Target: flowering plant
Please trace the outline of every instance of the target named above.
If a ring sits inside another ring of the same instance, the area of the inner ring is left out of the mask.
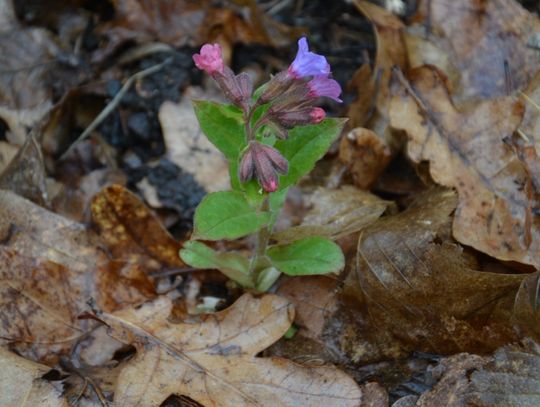
[[[194,230],[191,240],[185,243],[179,254],[184,262],[196,268],[216,268],[245,288],[261,291],[269,289],[281,273],[293,275],[323,274],[340,271],[345,264],[341,249],[333,241],[317,236],[305,238],[283,245],[269,245],[273,227],[285,200],[288,188],[309,172],[329,148],[342,129],[346,119],[325,118],[325,111],[316,105],[321,96],[340,102],[341,87],[330,76],[330,67],[325,57],[309,51],[306,38],[300,38],[298,53],[288,69],[273,76],[271,80],[254,92],[252,82],[246,73],[235,74],[223,61],[221,49],[218,44],[206,44],[192,57],[197,67],[212,76],[232,104],[227,105],[206,101],[194,101],[195,111],[203,131],[209,139],[228,159],[232,190],[208,194],[196,209],[194,220]],[[257,233],[256,247],[249,258],[237,252],[218,252],[200,241],[232,240]]]

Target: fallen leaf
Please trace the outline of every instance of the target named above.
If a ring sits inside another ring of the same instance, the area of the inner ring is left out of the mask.
[[[60,50],[47,30],[33,27],[27,28],[19,26],[11,0],[1,0],[0,5],[0,19],[3,23],[0,28],[0,64],[2,68],[0,72],[0,116],[7,124],[11,132],[10,141],[18,145],[22,145],[26,139],[26,127],[31,127],[38,123],[52,108],[52,99],[53,72],[58,68],[56,58]]]
[[[92,326],[89,320],[78,320],[77,316],[88,308],[86,302],[92,297],[103,309],[113,311],[121,305],[138,303],[152,297],[153,285],[147,280],[139,266],[111,259],[103,252],[104,243],[83,225],[54,214],[8,191],[1,190],[0,195],[0,287],[2,302],[0,306],[0,336],[3,344],[9,344],[21,354],[34,360],[54,363],[59,355],[68,352],[76,341]]]
[[[490,1],[460,0],[451,1],[445,0],[424,1],[419,11],[428,23],[430,40],[434,42],[448,55],[460,74],[462,99],[488,99],[509,94],[516,90],[522,90],[539,71],[540,55],[533,41],[540,31],[540,22],[537,16],[528,12],[516,0],[496,0]]]
[[[8,165],[17,154],[19,147],[5,141],[0,141],[0,175]]]
[[[540,400],[540,380],[538,379],[540,362],[540,345],[526,340],[526,347],[510,346],[501,348],[491,357],[481,357],[477,355],[459,354],[443,360],[440,365],[434,368],[434,375],[441,378],[436,386],[430,391],[421,395],[416,405],[420,407],[443,406],[459,407],[472,406],[512,406],[533,407],[537,406]]]
[[[275,21],[261,13],[255,1],[230,1],[219,7],[209,0],[195,2],[187,0],[180,0],[172,2],[165,0],[112,0],[115,10],[115,19],[102,25],[99,31],[108,37],[109,41],[107,45],[101,49],[94,55],[94,59],[101,60],[123,44],[130,41],[136,41],[141,43],[157,41],[179,47],[188,45],[194,47],[220,38],[226,42],[232,44],[239,42],[247,44],[256,43],[264,45],[276,45],[281,44],[292,35],[297,36],[297,31]]]
[[[97,226],[100,236],[106,243],[114,258],[134,263],[145,264],[153,260],[155,268],[167,267],[172,268],[185,266],[178,256],[181,244],[174,239],[138,197],[125,188],[119,185],[112,185],[105,188],[93,198],[91,209],[93,222]],[[150,269],[151,264],[147,264]]]
[[[526,277],[523,281],[516,296],[514,307],[514,317],[516,322],[525,334],[535,338],[538,341],[540,337],[540,274],[537,272]]]
[[[38,142],[34,136],[30,135],[6,168],[0,174],[0,189],[10,190],[40,205],[45,206],[49,201],[46,182],[46,173],[41,148]]]
[[[158,405],[172,394],[185,395],[203,405],[238,406],[256,405],[265,406],[297,405],[360,406],[361,393],[354,381],[334,367],[304,367],[279,358],[258,358],[254,356],[280,338],[290,326],[295,312],[288,301],[273,295],[266,295],[257,299],[246,293],[229,308],[218,313],[203,316],[198,320],[175,324],[168,321],[172,306],[169,299],[162,297],[137,309],[125,309],[114,314],[98,313],[99,317],[111,327],[111,335],[125,343],[134,343],[137,349],[137,354],[120,373],[115,394],[115,403],[131,405]]]
[[[319,188],[309,195],[305,197],[307,205],[311,206],[310,211],[304,216],[301,225],[276,232],[271,237],[281,244],[289,243],[302,238],[314,236],[324,236],[335,240],[359,231],[364,227],[378,219],[391,203],[389,201],[385,201],[368,192],[358,190],[354,187],[345,185],[338,189]]]
[[[32,407],[36,406],[45,407],[68,407],[69,405],[62,395],[62,385],[56,386],[44,379],[43,376],[50,371],[49,367],[35,363],[10,352],[4,348],[0,347],[0,365],[3,367],[0,370],[0,405],[7,407]]]
[[[355,128],[349,132],[346,136],[341,139],[339,151],[339,157],[341,162],[346,165],[353,178],[355,185],[362,189],[370,189],[379,177],[389,163],[393,155],[391,150],[386,141],[371,130],[364,128]]]
[[[228,173],[228,163],[224,156],[214,147],[201,131],[189,97],[184,97],[180,103],[166,102],[160,107],[159,117],[167,150],[167,157],[187,172],[193,175],[197,182],[209,192],[213,192],[228,189],[230,185],[230,181]]]
[[[394,127],[406,130],[409,138],[408,155],[416,163],[426,160],[430,163],[429,172],[438,184],[458,189],[459,201],[453,224],[453,235],[460,242],[502,260],[509,260],[540,266],[540,233],[534,210],[536,206],[531,179],[526,168],[511,146],[506,143],[521,121],[523,113],[523,105],[513,98],[502,98],[483,102],[466,111],[459,111],[454,107],[438,71],[429,67],[420,67],[409,72],[409,82],[401,78],[402,88],[393,98],[390,108],[391,123]]]
[[[364,229],[359,240],[356,266],[349,274],[345,282],[344,295],[348,307],[355,307],[367,317],[368,326],[363,328],[367,332],[358,332],[356,358],[372,357],[379,351],[389,357],[417,350],[439,354],[445,354],[463,351],[488,352],[517,338],[511,324],[511,308],[517,291],[525,275],[482,272],[473,256],[466,254],[461,246],[454,243],[450,237],[451,214],[456,206],[455,192],[437,189],[419,195],[407,210],[396,215],[384,217]],[[366,340],[375,348],[364,354]],[[354,339],[349,352],[355,352]]]

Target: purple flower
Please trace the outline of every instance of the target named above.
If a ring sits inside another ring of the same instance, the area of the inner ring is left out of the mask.
[[[296,57],[288,69],[289,74],[296,78],[300,78],[308,76],[317,76],[321,75],[328,76],[330,72],[330,66],[325,57],[309,51],[308,46],[307,39],[303,36],[298,42],[298,46],[299,48]]]
[[[343,101],[339,97],[342,91],[340,86],[338,82],[323,75],[319,75],[314,78],[308,82],[308,86],[310,90],[310,96],[315,97],[327,97],[341,103]]]
[[[288,173],[288,162],[276,149],[258,142],[252,141],[243,156],[238,171],[238,177],[241,182],[247,182],[255,176],[263,189],[267,192],[275,192],[278,188],[278,177],[277,173],[284,174]]]

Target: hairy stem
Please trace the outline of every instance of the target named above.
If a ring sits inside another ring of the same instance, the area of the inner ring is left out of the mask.
[[[271,229],[268,225],[259,230],[255,249],[254,254],[251,260],[249,273],[252,277],[255,284],[256,284],[261,270],[258,270],[258,264],[260,259],[265,255],[271,233]],[[261,211],[269,211],[269,200],[267,196],[261,206]]]

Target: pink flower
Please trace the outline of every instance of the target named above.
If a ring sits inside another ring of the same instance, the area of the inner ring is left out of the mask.
[[[310,90],[310,96],[315,97],[327,97],[332,99],[338,102],[342,102],[342,100],[338,98],[341,93],[341,88],[338,82],[323,75],[321,76],[317,76],[308,82],[308,86]]]
[[[221,48],[219,44],[206,44],[201,47],[200,54],[194,54],[193,59],[197,68],[203,70],[209,74],[212,75],[216,73],[223,74],[224,68],[224,62],[222,56],[222,52]]]
[[[279,151],[271,147],[260,143],[256,141],[252,141],[243,156],[238,171],[238,177],[241,182],[247,182],[255,176],[263,189],[267,192],[275,192],[278,188],[278,173],[285,174],[288,172],[288,161],[283,157]]]

